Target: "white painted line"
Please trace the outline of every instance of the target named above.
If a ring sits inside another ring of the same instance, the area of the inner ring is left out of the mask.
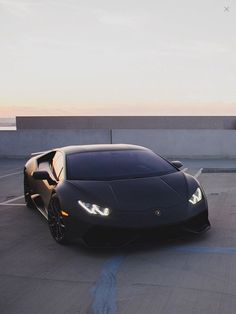
[[[0,179],[4,178],[18,174],[24,173],[21,171],[17,171],[19,172],[16,172],[8,174],[1,176],[0,175]]]
[[[24,195],[10,199],[7,201],[0,203],[3,204],[5,205],[10,203],[16,200],[20,199],[24,197]]]
[[[189,169],[187,168],[184,168],[184,169],[180,171],[185,172]]]
[[[17,204],[15,203],[11,204],[7,203],[9,204],[1,203],[0,202],[0,206],[25,206],[25,204]]]
[[[194,176],[196,179],[201,175],[203,168],[200,168],[199,170]]]

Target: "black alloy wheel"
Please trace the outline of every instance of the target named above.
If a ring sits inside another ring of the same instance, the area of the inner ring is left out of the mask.
[[[51,234],[55,241],[61,244],[68,244],[70,241],[64,219],[61,213],[61,208],[59,200],[56,196],[57,195],[53,195],[50,204],[48,211],[48,223]]]

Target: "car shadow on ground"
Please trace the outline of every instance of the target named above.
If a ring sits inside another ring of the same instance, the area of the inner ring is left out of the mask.
[[[195,247],[204,242],[209,238],[211,232],[207,232],[199,234],[193,234],[185,232],[172,233],[166,232],[162,232],[161,234],[157,232],[149,232],[148,235],[136,237],[131,240],[119,245],[114,244],[106,242],[107,243],[98,243],[91,245],[89,245],[82,240],[78,240],[73,242],[69,247],[71,249],[76,252],[81,253],[92,256],[95,258],[99,256],[100,257],[110,257],[116,255],[131,255],[139,253],[163,251],[171,251],[175,250],[179,248],[188,247]]]
[[[130,230],[125,234],[122,229],[118,231],[111,229],[108,231],[103,229],[99,237],[97,233],[91,233],[86,241],[80,239],[76,239],[68,245],[60,245],[55,242],[55,250],[57,246],[64,251],[72,251],[76,254],[80,254],[90,256],[94,258],[99,257],[108,258],[115,255],[129,255],[133,254],[157,251],[173,251],[179,248],[203,246],[206,241],[209,240],[214,233],[212,230],[198,234],[194,234],[176,229],[166,230],[165,228],[162,230],[146,230],[140,233]],[[44,230],[44,232],[48,231],[48,238],[50,238],[49,229],[47,230],[47,223],[41,214],[36,210],[31,212],[35,218],[39,219],[39,228]]]

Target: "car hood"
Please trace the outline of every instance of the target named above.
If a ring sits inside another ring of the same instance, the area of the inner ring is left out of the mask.
[[[138,211],[156,208],[162,208],[174,206],[187,201],[189,193],[188,182],[190,179],[189,177],[187,181],[185,174],[179,171],[177,172],[161,176],[150,177],[107,181],[66,181],[70,184],[77,190],[78,195],[78,199],[87,202],[95,203],[102,206],[113,208],[123,211]]]

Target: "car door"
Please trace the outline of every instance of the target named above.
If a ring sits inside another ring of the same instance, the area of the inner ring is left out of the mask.
[[[52,192],[57,184],[57,178],[54,172],[54,168],[53,165],[54,157],[58,154],[54,152],[53,152],[48,154],[44,155],[38,159],[38,165],[37,170],[40,171],[47,171],[52,179],[55,183],[56,184],[51,184],[46,180],[34,180],[34,190],[38,196],[34,199],[38,208],[47,213],[47,209],[50,201]]]
[[[46,213],[48,212],[48,208],[51,198],[52,193],[58,183],[64,179],[64,155],[59,151],[57,151],[49,164],[50,171],[49,169],[48,171],[53,180],[55,180],[55,184],[53,185],[48,183],[47,179],[43,181],[44,183],[43,192],[42,196]],[[45,165],[42,166],[45,167]]]

